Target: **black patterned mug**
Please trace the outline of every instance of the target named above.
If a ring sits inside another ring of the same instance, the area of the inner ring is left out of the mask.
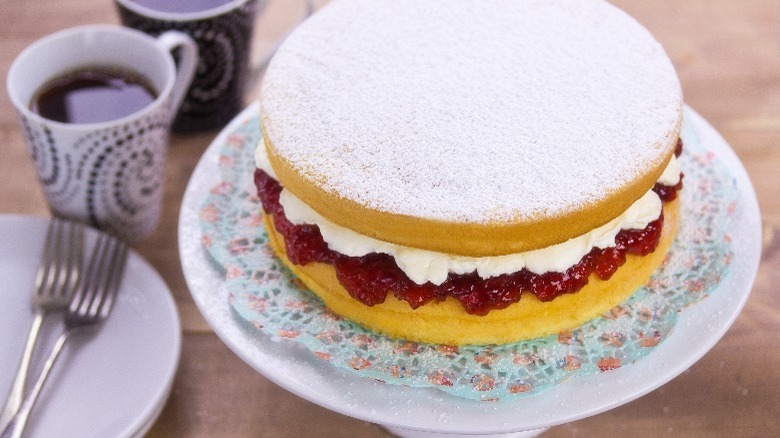
[[[197,42],[200,54],[199,66],[192,84],[173,124],[174,132],[191,132],[206,131],[224,127],[244,106],[245,91],[249,89],[248,85],[257,78],[270,57],[270,53],[253,66],[249,64],[254,23],[266,4],[266,0],[115,0],[121,21],[126,26],[140,30],[154,36],[169,30],[175,30],[187,33]],[[305,0],[304,19],[313,12],[313,0]]]
[[[170,127],[174,116],[194,75],[198,57],[196,44],[187,34],[169,31],[156,38],[126,27],[105,25],[92,25],[67,29],[42,38],[22,51],[12,64],[7,77],[8,94],[16,110],[29,151],[53,214],[87,223],[133,242],[145,237],[155,229],[161,212],[162,188]],[[119,79],[112,72],[123,72],[122,76],[135,77],[151,96],[148,101],[127,113],[115,113],[129,106],[129,96],[94,95],[98,92],[116,90]],[[178,51],[179,61],[178,68],[171,53]]]

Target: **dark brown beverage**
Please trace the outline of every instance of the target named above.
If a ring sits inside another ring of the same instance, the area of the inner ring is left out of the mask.
[[[137,73],[117,68],[95,66],[68,73],[47,82],[35,93],[30,104],[32,111],[48,119],[65,123],[84,124],[104,122],[118,119],[137,112],[152,103],[158,94],[146,78]]]
[[[225,4],[229,3],[234,0],[131,0],[131,1],[145,7],[159,11],[178,13],[186,13],[204,11],[216,8]]]

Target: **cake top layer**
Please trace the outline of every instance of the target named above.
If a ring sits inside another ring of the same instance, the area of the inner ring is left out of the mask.
[[[319,196],[336,199],[376,213],[450,223],[499,225],[559,218],[592,208],[621,193],[624,210],[651,187],[671,155],[679,131],[682,97],[678,78],[663,48],[640,24],[620,10],[600,0],[341,0],[331,3],[299,27],[278,50],[265,74],[261,94],[262,125],[274,167],[288,167],[279,177],[294,173],[301,184],[315,186]],[[309,203],[321,214],[340,224],[345,221],[326,212],[328,203]],[[294,183],[287,187],[308,203],[311,199]],[[643,186],[626,195],[625,186],[640,179]]]

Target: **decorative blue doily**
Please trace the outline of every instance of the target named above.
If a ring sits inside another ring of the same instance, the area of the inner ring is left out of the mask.
[[[355,374],[392,384],[420,387],[435,387],[454,395],[477,400],[506,400],[532,395],[579,375],[595,374],[630,365],[651,353],[655,347],[672,333],[680,312],[708,296],[727,274],[733,253],[729,231],[737,202],[734,178],[687,124],[682,133],[685,148],[680,160],[685,175],[677,237],[665,262],[648,283],[623,303],[577,329],[537,339],[499,346],[465,347],[425,344],[392,339],[369,331],[332,313],[290,273],[274,255],[262,224],[261,207],[253,183],[254,149],[260,139],[259,116],[254,115],[229,134],[221,148],[219,163],[222,182],[212,188],[199,213],[203,243],[215,261],[224,268],[230,301],[236,315],[249,323],[248,328],[303,344],[318,357]]]

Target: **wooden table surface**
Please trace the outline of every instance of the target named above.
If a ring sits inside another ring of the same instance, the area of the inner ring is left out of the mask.
[[[617,0],[617,4],[642,22],[664,45],[679,73],[687,103],[708,119],[732,146],[749,172],[760,202],[764,235],[763,258],[754,289],[742,313],[723,339],[694,366],[659,389],[609,412],[550,429],[543,437],[603,436],[609,433],[628,433],[640,436],[780,436],[780,298],[777,285],[780,279],[780,139],[780,12],[777,0]],[[184,189],[197,161],[217,132],[172,137],[166,174],[163,218],[155,234],[134,246],[164,277],[174,296],[180,312],[183,331],[182,357],[170,399],[148,436],[323,437],[388,437],[382,428],[326,410],[281,389],[245,364],[220,341],[196,309],[184,280],[177,251],[177,219]],[[4,85],[10,63],[22,49],[40,37],[71,26],[95,23],[119,23],[111,0],[0,0],[0,79]],[[6,92],[0,93],[0,213],[48,216],[47,205],[28,156],[18,123]],[[255,37],[255,51],[260,54],[300,12],[299,2],[273,1],[260,21]],[[257,97],[250,93],[247,102]]]

